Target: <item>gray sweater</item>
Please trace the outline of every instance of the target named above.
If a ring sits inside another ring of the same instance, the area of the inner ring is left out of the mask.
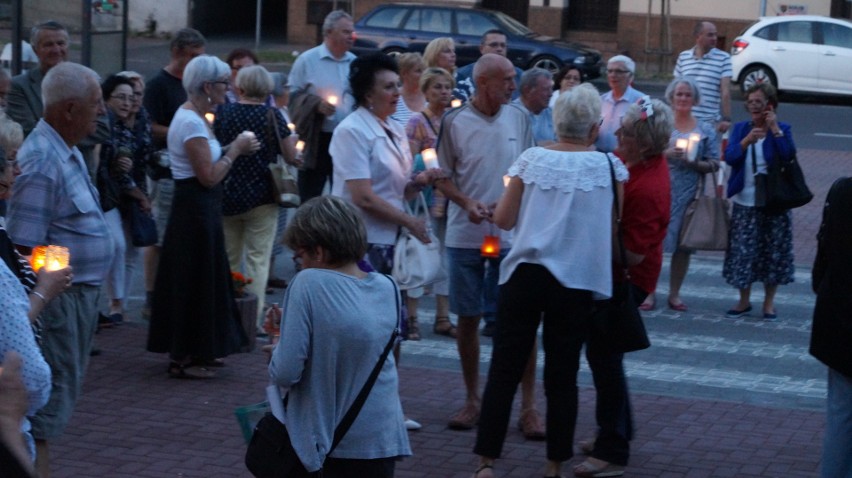
[[[308,269],[299,273],[290,284],[284,299],[281,338],[273,353],[269,371],[272,382],[290,391],[285,420],[295,451],[308,471],[315,471],[320,468],[331,445],[335,428],[355,399],[383,351],[398,320],[393,286],[386,277],[372,272],[363,279],[323,269]],[[389,355],[375,384],[353,425],[332,454],[334,458],[371,459],[411,455],[398,392],[398,378],[393,356]]]

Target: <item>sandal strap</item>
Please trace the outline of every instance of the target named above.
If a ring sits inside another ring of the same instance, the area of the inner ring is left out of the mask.
[[[482,464],[475,470],[474,475],[474,477],[478,475],[481,471],[488,469],[493,469],[493,465],[491,464]]]

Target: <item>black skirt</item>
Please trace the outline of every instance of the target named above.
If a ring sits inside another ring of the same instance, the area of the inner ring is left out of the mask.
[[[176,180],[172,208],[162,246],[152,303],[147,349],[152,352],[169,353],[172,359],[181,360],[188,357],[207,359],[220,358],[239,351],[241,345],[247,344],[247,339],[241,325],[239,313],[235,301],[228,260],[225,249],[221,210],[222,202],[222,185],[207,189],[195,178]]]

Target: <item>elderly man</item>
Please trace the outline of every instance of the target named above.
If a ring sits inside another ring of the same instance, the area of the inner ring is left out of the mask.
[[[521,77],[519,88],[521,92],[520,97],[512,102],[527,113],[531,124],[533,135],[537,145],[544,146],[554,143],[556,139],[552,115],[552,110],[548,105],[553,92],[553,75],[547,70],[538,67],[525,71]]]
[[[53,20],[34,26],[31,33],[31,42],[38,60],[38,66],[14,77],[7,98],[8,107],[6,111],[10,118],[21,124],[25,135],[29,134],[43,114],[43,108],[41,90],[41,84],[46,73],[53,67],[67,59],[69,37],[66,28]]]
[[[158,160],[149,167],[149,175],[152,179],[151,196],[158,233],[158,243],[145,249],[144,258],[144,278],[146,297],[141,316],[147,320],[150,316],[150,306],[159,260],[160,250],[170,212],[174,186],[169,167],[166,143],[169,126],[176,111],[186,100],[186,92],[182,85],[183,71],[189,61],[205,52],[206,40],[201,33],[194,29],[186,28],[178,31],[170,45],[170,62],[147,82],[144,97],[144,106],[151,118],[151,125],[154,144],[159,151],[155,156]]]
[[[473,79],[473,70],[475,63],[471,63],[458,69],[456,73],[456,85],[453,92],[453,97],[461,100],[466,103],[474,96],[476,88],[475,82]],[[504,32],[498,29],[492,29],[485,32],[482,37],[479,48],[481,54],[484,55],[490,53],[506,57],[508,51],[507,38]],[[523,72],[520,68],[514,67],[516,73],[515,78],[516,84],[519,83]],[[512,100],[518,99],[519,91],[515,90],[512,94]]]
[[[730,84],[732,73],[731,58],[729,54],[716,48],[717,38],[717,30],[714,24],[706,21],[700,21],[695,24],[693,34],[696,40],[694,47],[679,54],[673,73],[675,78],[686,77],[692,77],[698,85],[701,95],[701,103],[693,108],[693,115],[698,119],[715,125],[718,132],[725,133],[731,125]]]
[[[348,81],[350,64],[356,57],[350,50],[354,43],[354,28],[351,16],[344,11],[336,10],[327,15],[323,24],[324,39],[323,43],[301,54],[296,60],[290,72],[289,83],[291,90],[290,112],[300,137],[306,142],[303,154],[303,164],[298,176],[299,188],[302,202],[322,194],[326,181],[332,179],[332,160],[328,150],[334,128],[353,110],[354,98],[348,92]]]
[[[611,89],[610,91],[601,95],[602,101],[602,122],[599,135],[595,145],[598,151],[605,152],[613,152],[618,142],[614,132],[620,128],[621,118],[628,107],[645,94],[636,90],[631,85],[635,71],[635,62],[630,58],[624,55],[616,55],[609,59],[606,70],[608,83]]]
[[[98,193],[88,175],[81,153],[75,145],[96,130],[99,115],[105,114],[97,73],[75,63],[63,62],[49,70],[43,79],[41,92],[44,102],[44,114],[18,151],[17,157],[22,173],[15,183],[9,203],[7,226],[10,237],[25,254],[36,245],[55,244],[69,248],[71,266],[74,272],[72,285],[65,293],[51,300],[43,311],[42,352],[52,371],[53,386],[48,404],[32,418],[32,431],[37,443],[37,464],[42,477],[48,477],[47,440],[56,438],[63,433],[80,393],[94,333],[96,329],[101,286],[112,260],[113,242],[98,200]]]
[[[438,152],[441,168],[448,173],[448,178],[437,182],[437,186],[451,201],[448,210],[446,241],[450,280],[450,309],[459,316],[457,342],[466,390],[466,404],[448,421],[451,429],[472,429],[479,420],[481,398],[478,387],[480,352],[478,330],[480,320],[486,312],[496,311],[498,266],[510,246],[510,237],[501,234],[499,229],[490,224],[492,210],[503,191],[503,177],[514,160],[526,149],[535,144],[527,115],[517,107],[508,104],[515,89],[515,69],[506,57],[490,53],[482,56],[476,63],[473,73],[478,92],[469,103],[448,113],[442,121]],[[520,425],[528,438],[544,439],[544,425],[534,404],[535,354],[534,350],[523,379]],[[483,257],[480,251],[484,236],[498,236],[501,248],[496,257]]]

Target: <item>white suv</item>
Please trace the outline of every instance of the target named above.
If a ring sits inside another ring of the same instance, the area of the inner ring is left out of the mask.
[[[810,15],[764,17],[747,28],[733,42],[731,51],[734,82],[738,83],[743,91],[756,82],[770,82],[779,90],[848,95],[852,95],[852,23],[846,20]]]

